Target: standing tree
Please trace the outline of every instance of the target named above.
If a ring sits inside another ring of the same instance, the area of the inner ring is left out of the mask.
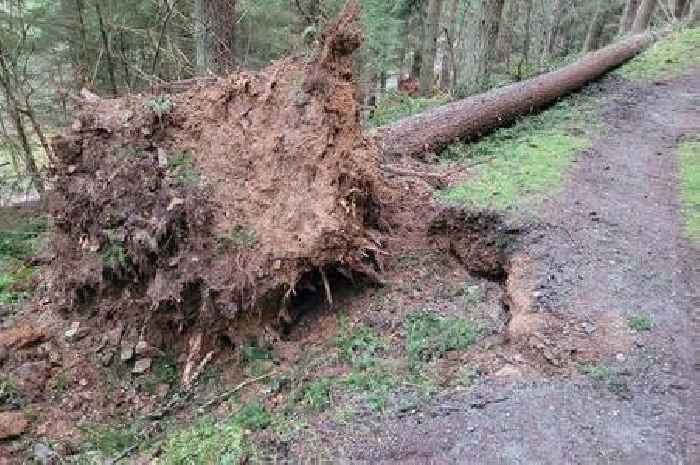
[[[619,34],[622,35],[631,32],[634,21],[640,6],[641,0],[627,0],[626,2],[624,11],[621,18],[619,29]]]
[[[504,8],[505,0],[482,0],[481,4],[482,15],[478,29],[478,43],[476,53],[476,60],[472,85],[479,89],[485,87],[492,68],[502,15]]]
[[[657,5],[657,0],[642,0],[642,2],[637,13],[635,20],[632,27],[632,32],[636,34],[644,32],[649,26],[652,17]]]
[[[233,69],[235,62],[235,44],[236,0],[195,0],[193,16],[195,35],[195,68],[198,74],[205,74],[209,72],[220,73],[225,73]]]
[[[437,44],[442,7],[442,0],[429,0],[428,7],[427,23],[425,25],[425,33],[424,37],[420,75],[420,89],[422,95],[427,96],[432,94],[434,84],[435,66],[435,62],[437,51]]]

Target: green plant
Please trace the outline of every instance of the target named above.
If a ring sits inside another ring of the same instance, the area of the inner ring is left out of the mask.
[[[340,385],[351,391],[360,392],[366,396],[366,400],[371,409],[375,411],[382,411],[384,408],[387,394],[393,389],[400,384],[400,378],[386,369],[380,368],[376,368],[369,370],[355,370],[340,381]]]
[[[658,41],[638,56],[620,68],[617,73],[626,79],[637,80],[650,80],[664,78],[672,78],[681,74],[694,65],[700,63],[700,27],[677,30]]]
[[[99,452],[102,456],[109,457],[118,454],[131,447],[139,445],[142,441],[141,426],[138,422],[128,425],[85,425],[81,427],[82,432],[85,437],[85,441],[80,452]]]
[[[130,261],[123,243],[116,241],[109,241],[101,251],[102,262],[104,267],[115,272],[123,271],[128,269]]]
[[[201,181],[201,176],[197,173],[192,155],[189,151],[176,152],[168,163],[174,178],[177,183],[184,186],[193,186],[198,185]]]
[[[628,323],[631,328],[637,331],[650,331],[653,327],[653,321],[650,315],[645,313],[633,316],[628,319]]]
[[[21,392],[17,389],[16,385],[10,378],[0,377],[0,408],[6,409],[4,408],[14,409],[21,408],[24,402]]]
[[[315,380],[303,386],[297,398],[297,402],[309,409],[316,412],[320,412],[326,410],[330,405],[330,395],[331,389],[335,384],[337,380],[335,378],[327,377],[323,377]]]
[[[370,328],[364,325],[360,324],[350,327],[347,317],[341,317],[339,335],[335,340],[336,346],[339,350],[339,358],[357,368],[368,368],[375,365],[377,356],[384,348],[384,344],[376,333]]]
[[[450,100],[448,96],[439,96],[431,98],[419,97],[412,97],[403,93],[389,92],[380,98],[377,104],[372,117],[370,120],[370,124],[375,127],[388,125],[405,117],[445,104]]]
[[[164,356],[155,359],[148,375],[143,380],[144,389],[151,394],[155,394],[158,385],[167,385],[172,387],[174,385],[179,381],[179,375],[176,362],[176,358],[174,353],[169,353]]]
[[[420,363],[429,361],[449,351],[456,350],[465,350],[477,340],[479,332],[474,323],[465,319],[447,318],[425,311],[409,315],[407,322],[406,348],[409,359],[409,364],[412,369],[418,367]]]
[[[171,112],[174,107],[174,103],[166,96],[158,96],[145,102],[145,106],[153,111],[156,115],[159,120],[161,120],[163,116]]]
[[[256,431],[264,429],[270,426],[272,422],[272,417],[260,402],[252,402],[242,406],[234,416],[232,421],[247,430]]]
[[[254,343],[250,343],[241,346],[240,351],[241,358],[240,359],[241,365],[245,367],[251,376],[260,376],[269,371],[274,361],[274,355],[270,347],[261,347]]]
[[[195,425],[172,434],[163,444],[161,457],[158,463],[164,465],[186,465],[203,464],[238,465],[245,455],[247,447],[244,439],[244,429],[238,422],[231,420],[223,422],[217,422],[211,418],[206,418],[201,420]]]
[[[618,371],[610,367],[600,364],[593,364],[580,367],[580,371],[594,380],[605,385],[609,391],[624,398],[629,397],[629,389],[627,384]]]
[[[235,249],[253,249],[257,243],[257,236],[255,231],[251,226],[245,225],[237,225],[232,228],[227,233],[222,235],[217,238],[217,246],[220,251]]]
[[[691,241],[696,243],[700,243],[700,168],[700,137],[684,141],[679,147],[680,183],[680,189],[681,199],[683,203],[683,211],[685,218],[685,226],[686,234]]]

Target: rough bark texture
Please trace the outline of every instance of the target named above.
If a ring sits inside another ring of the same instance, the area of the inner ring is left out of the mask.
[[[604,0],[599,0],[597,4],[595,13],[590,25],[589,26],[584,45],[583,52],[588,52],[597,49],[599,40],[604,28],[607,17],[604,5],[603,7]]]
[[[657,0],[642,0],[642,2],[637,13],[635,20],[632,27],[632,32],[636,34],[644,32],[649,26],[652,17],[657,5]]]
[[[673,14],[675,19],[678,20],[682,19],[685,13],[688,2],[688,0],[675,0],[673,3]]]
[[[545,74],[538,77],[481,95],[455,102],[403,120],[379,130],[383,133],[383,150],[386,155],[409,156],[419,156],[426,152],[441,150],[443,146],[461,139],[473,139],[497,127],[501,127],[520,116],[544,107],[554,102],[561,97],[580,88],[588,82],[597,78],[633,57],[653,41],[653,34],[643,34],[634,36],[583,57],[578,61],[557,71]]]
[[[199,74],[204,74],[210,71],[216,73],[224,73],[233,69],[235,62],[234,46],[236,14],[236,0],[196,0],[194,4],[194,25],[196,44],[195,57],[196,67]]]
[[[630,32],[632,28],[641,0],[627,0],[623,14],[620,23],[619,34],[626,34]]]
[[[426,29],[420,74],[421,94],[427,96],[432,94],[434,83],[434,75],[435,61],[437,50],[437,43],[439,28],[442,6],[442,0],[430,0],[428,8],[428,21],[426,25]]]

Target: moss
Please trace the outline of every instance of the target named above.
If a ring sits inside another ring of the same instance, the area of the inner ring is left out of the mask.
[[[700,139],[686,141],[680,145],[679,150],[680,180],[680,192],[682,200],[686,226],[686,234],[691,241],[696,244],[700,244]]]
[[[454,186],[439,195],[443,202],[479,208],[502,210],[516,208],[526,205],[535,205],[560,187],[564,180],[566,171],[571,165],[577,152],[590,146],[590,140],[584,136],[582,128],[586,126],[585,117],[593,111],[591,100],[580,97],[573,97],[559,103],[543,113],[525,118],[512,127],[500,129],[476,144],[455,144],[448,147],[441,155],[445,161],[464,163],[475,167],[475,176],[464,183]]]
[[[684,73],[692,66],[700,63],[700,28],[689,28],[680,30],[676,30],[654,44],[637,57],[621,67],[617,72],[621,76],[630,80],[650,80],[676,77]]]

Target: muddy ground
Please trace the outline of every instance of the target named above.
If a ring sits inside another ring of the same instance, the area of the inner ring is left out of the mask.
[[[697,427],[697,374],[691,341],[696,322],[699,252],[684,240],[677,188],[676,148],[681,137],[700,133],[700,78],[697,73],[683,79],[637,84],[610,78],[585,90],[605,100],[602,119],[608,128],[578,157],[563,191],[543,204],[533,222],[543,225],[520,238],[524,248],[517,253],[518,273],[528,278],[518,288],[534,300],[535,318],[558,320],[558,331],[542,339],[543,352],[563,352],[580,361],[588,357],[608,367],[615,377],[596,381],[574,371],[555,370],[557,357],[542,360],[517,354],[507,341],[498,358],[507,358],[508,369],[493,372],[465,391],[448,393],[412,414],[356,421],[343,428],[317,431],[323,444],[351,463],[404,464],[612,464],[621,465],[692,464],[699,463]],[[654,315],[653,332],[631,332],[626,320],[641,311]]]
[[[145,347],[143,353],[121,362],[123,350],[104,350],[119,345],[120,333],[71,328],[72,321],[89,317],[54,313],[40,297],[30,309],[33,327],[22,326],[24,315],[3,315],[0,342],[3,370],[18,382],[25,404],[13,427],[26,433],[17,440],[0,443],[0,457],[11,463],[33,463],[36,443],[48,444],[63,458],[81,451],[85,427],[140,422],[155,437],[174,424],[188,425],[204,411],[225,419],[233,406],[211,401],[224,390],[271,370],[302,382],[347,374],[354,368],[332,356],[335,336],[343,331],[338,315],[376,331],[387,343],[381,355],[390,361],[403,358],[407,316],[422,311],[479,321],[480,339],[469,349],[453,350],[423,366],[431,378],[431,395],[421,396],[408,379],[388,395],[384,407],[376,412],[346,393],[331,399],[331,411],[293,418],[301,430],[285,439],[262,430],[256,437],[263,448],[294,463],[322,457],[330,463],[431,464],[695,464],[697,446],[694,351],[691,342],[699,253],[684,240],[677,188],[676,148],[681,137],[700,133],[700,78],[696,72],[683,79],[636,84],[610,77],[584,90],[604,103],[600,116],[607,129],[598,132],[592,148],[579,154],[563,190],[550,198],[525,220],[484,212],[445,211],[434,202],[433,187],[470,175],[453,168],[439,168],[441,182],[430,176],[407,176],[404,171],[435,172],[435,165],[385,159],[382,163],[405,170],[385,169],[384,176],[396,196],[385,207],[388,220],[382,285],[371,284],[340,272],[328,272],[332,308],[320,276],[310,275],[311,284],[292,300],[293,319],[283,331],[270,330],[258,314],[244,317],[251,327],[264,329],[257,344],[269,346],[274,354],[256,374],[241,365],[240,347],[225,344],[209,363],[206,376],[214,379],[184,393],[174,378],[150,380],[135,372],[134,358],[167,359],[181,370],[187,360],[161,349]],[[272,411],[294,398],[263,378],[240,391],[241,400],[261,398]],[[159,451],[127,449],[120,463],[151,463]],[[652,331],[631,330],[628,318],[644,313],[654,316]],[[595,377],[581,372],[581,366],[605,367]],[[458,382],[467,367],[474,375],[468,383]],[[353,412],[345,418],[337,415],[345,406]]]

